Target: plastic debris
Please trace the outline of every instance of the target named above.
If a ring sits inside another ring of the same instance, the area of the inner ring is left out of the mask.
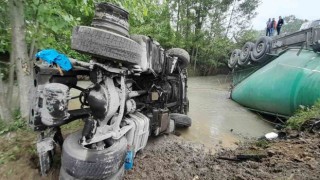
[[[131,170],[133,167],[133,155],[132,148],[128,145],[127,149],[128,149],[125,160],[125,169],[127,170]]]
[[[36,54],[36,58],[40,58],[40,59],[45,61],[50,64],[56,63],[62,70],[67,71],[71,70],[72,68],[72,67],[71,63],[67,56],[63,55],[65,54],[60,54],[59,52],[54,49],[46,49],[41,51]]]
[[[265,138],[269,140],[272,140],[278,138],[278,134],[273,132],[272,132],[265,134]]]

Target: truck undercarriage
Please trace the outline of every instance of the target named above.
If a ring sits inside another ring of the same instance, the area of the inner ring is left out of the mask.
[[[133,158],[137,152],[146,146],[149,135],[157,136],[164,133],[171,133],[176,126],[190,127],[192,121],[187,115],[189,104],[187,96],[187,73],[186,69],[190,58],[185,49],[173,48],[166,51],[156,41],[149,37],[141,35],[128,35],[128,13],[122,9],[107,3],[101,3],[96,5],[95,17],[91,26],[79,26],[74,28],[72,36],[72,48],[80,52],[91,55],[92,59],[88,62],[82,62],[71,58],[72,70],[61,73],[58,68],[39,62],[34,65],[34,90],[29,123],[33,130],[39,132],[39,138],[37,144],[37,149],[40,160],[41,174],[45,175],[51,166],[56,144],[59,144],[62,148],[60,179],[121,179],[124,169],[124,164],[128,151],[132,151]],[[79,131],[70,135],[64,140],[60,127],[78,119],[83,119],[84,127]],[[93,85],[85,88],[76,85],[80,76],[87,76]],[[69,101],[77,99],[80,103],[80,108],[68,110]],[[72,97],[70,93],[70,89],[76,89],[81,93]]]

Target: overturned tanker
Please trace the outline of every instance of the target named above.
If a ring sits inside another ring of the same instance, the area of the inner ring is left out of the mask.
[[[228,64],[232,71],[233,77],[231,99],[248,108],[259,112],[286,117],[290,116],[301,106],[312,106],[320,97],[320,32],[320,28],[312,27],[294,33],[280,36],[276,36],[272,38],[268,37],[262,37],[258,39],[256,43],[247,42],[241,50],[237,49],[233,51],[229,60]]]
[[[45,175],[52,165],[56,144],[62,148],[60,179],[122,179],[125,161],[128,169],[132,166],[132,160],[137,152],[144,148],[150,135],[156,136],[174,131],[175,126],[191,127],[191,119],[186,115],[189,108],[189,102],[187,96],[187,74],[186,69],[190,59],[189,55],[185,50],[178,48],[164,50],[157,41],[143,35],[129,35],[128,13],[124,10],[109,3],[101,3],[96,5],[95,15],[91,26],[78,26],[73,29],[71,47],[79,52],[91,55],[89,62],[83,62],[71,59],[72,69],[67,71],[62,71],[59,66],[53,67],[45,63],[36,63],[34,67],[34,86],[33,103],[30,108],[31,112],[29,123],[33,130],[40,133],[37,143],[37,150],[39,154],[41,174]],[[60,127],[77,119],[81,119],[85,122],[83,128],[63,139]],[[91,84],[88,88],[84,88],[77,85],[79,75],[89,77]],[[68,110],[68,102],[77,100],[82,104],[78,109]],[[78,96],[71,97],[70,89],[75,89],[79,92]]]

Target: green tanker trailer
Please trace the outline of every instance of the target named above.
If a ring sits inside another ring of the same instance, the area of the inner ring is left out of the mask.
[[[266,37],[262,37],[255,43],[247,42],[241,50],[237,49],[233,51],[228,62],[229,67],[232,68],[233,80],[232,84],[233,88],[231,94],[231,98],[238,103],[252,110],[269,114],[286,117],[290,116],[301,106],[312,106],[320,97],[320,28],[316,27],[313,27],[287,35],[277,36],[272,38]]]

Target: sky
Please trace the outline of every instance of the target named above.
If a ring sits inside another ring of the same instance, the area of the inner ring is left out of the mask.
[[[256,9],[258,14],[252,21],[253,29],[261,30],[265,28],[267,20],[270,18],[274,18],[277,20],[279,16],[283,16],[282,17],[290,15],[294,15],[298,18],[302,19],[313,20],[320,19],[320,0],[261,0],[260,6]]]

